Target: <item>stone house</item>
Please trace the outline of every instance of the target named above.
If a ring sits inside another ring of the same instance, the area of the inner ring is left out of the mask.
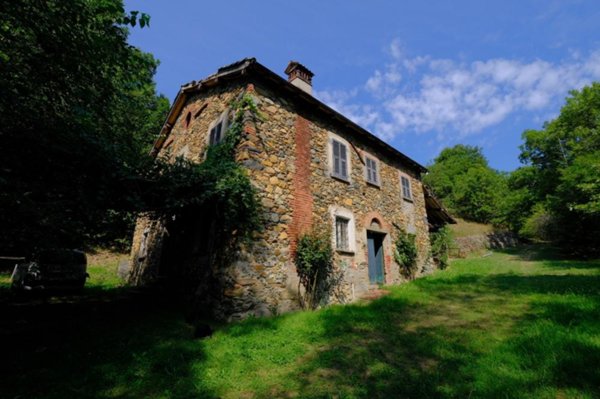
[[[151,282],[176,270],[204,270],[197,292],[212,317],[227,320],[235,320],[251,315],[261,316],[298,309],[298,281],[293,258],[299,236],[315,227],[330,226],[336,265],[342,276],[338,292],[329,302],[352,302],[380,284],[397,284],[406,280],[394,260],[393,245],[398,229],[415,234],[418,251],[418,276],[431,271],[435,266],[431,260],[429,236],[430,229],[453,220],[423,185],[420,176],[427,171],[424,167],[312,96],[312,72],[297,62],[290,62],[285,72],[288,76],[287,81],[251,58],[224,67],[204,80],[182,85],[153,150],[153,155],[170,159],[181,156],[201,163],[208,147],[217,144],[227,133],[229,104],[243,93],[250,93],[264,120],[244,122],[244,139],[237,150],[236,160],[245,167],[260,200],[264,229],[254,233],[252,245],[237,248],[227,264],[211,265],[210,254],[201,248],[209,233],[199,220],[193,229],[178,235],[170,230],[168,221],[148,215],[139,216],[133,240],[130,282],[136,284]],[[182,253],[181,240],[194,249],[174,260],[165,253]]]

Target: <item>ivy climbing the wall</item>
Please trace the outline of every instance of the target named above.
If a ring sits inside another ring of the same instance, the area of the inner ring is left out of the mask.
[[[297,244],[295,264],[299,278],[299,297],[301,306],[306,309],[315,309],[327,299],[334,284],[337,282],[333,259],[333,252],[331,244],[330,235],[325,232],[319,233],[315,232],[311,232],[301,236]],[[300,284],[305,289],[301,295]]]
[[[394,258],[396,262],[400,267],[400,271],[405,277],[414,278],[417,270],[417,260],[418,254],[415,239],[415,234],[408,233],[402,229],[397,229],[396,238],[394,245]]]
[[[433,259],[438,265],[440,269],[445,269],[449,264],[449,252],[453,241],[450,228],[448,226],[444,226],[434,233],[430,233],[431,250],[431,255]]]
[[[228,243],[247,236],[260,227],[258,207],[255,190],[244,168],[235,161],[236,149],[244,134],[244,124],[249,121],[262,119],[251,94],[244,93],[229,105],[233,115],[229,128],[222,142],[209,147],[204,161],[198,164],[180,157],[173,162],[157,159],[147,171],[149,188],[140,199],[145,204],[146,210],[158,215],[164,215],[172,219],[184,214],[189,215],[191,210],[208,215],[215,221],[215,229],[212,239],[216,242]]]

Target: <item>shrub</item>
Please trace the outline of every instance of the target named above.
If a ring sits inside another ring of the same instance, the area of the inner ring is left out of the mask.
[[[431,250],[431,254],[433,259],[438,265],[440,269],[444,269],[448,266],[449,262],[448,260],[450,247],[453,241],[450,228],[448,226],[444,226],[437,231],[430,233]]]
[[[401,268],[401,273],[410,278],[414,276],[417,266],[417,259],[418,255],[415,240],[415,234],[408,233],[402,229],[398,229],[394,247],[395,247],[394,256],[395,260]]]
[[[330,237],[327,233],[321,233],[311,232],[300,237],[297,245],[295,262],[299,279],[299,292],[300,294],[300,283],[304,288],[304,293],[299,295],[301,306],[306,309],[314,309],[325,300],[328,296],[333,284],[334,271],[333,254]]]

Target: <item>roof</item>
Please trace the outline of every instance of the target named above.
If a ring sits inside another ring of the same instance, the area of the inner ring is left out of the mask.
[[[446,224],[456,224],[456,221],[450,214],[443,206],[439,199],[435,196],[430,188],[424,185],[424,191],[426,210],[428,218],[429,223],[434,226],[438,226]]]
[[[215,86],[224,82],[229,82],[240,78],[254,77],[282,92],[288,101],[306,107],[312,111],[318,113],[348,129],[355,135],[384,152],[398,159],[406,165],[419,173],[428,172],[425,167],[377,137],[373,134],[325,104],[259,63],[255,58],[246,58],[229,65],[219,68],[217,72],[200,81],[193,81],[182,86],[169,112],[160,134],[153,147],[152,155],[156,156],[169,134],[184,106],[189,96]]]

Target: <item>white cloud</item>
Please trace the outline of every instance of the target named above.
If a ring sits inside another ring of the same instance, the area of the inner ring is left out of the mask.
[[[390,140],[406,131],[414,131],[422,133],[432,132],[438,140],[444,140],[447,135],[462,137],[478,133],[487,128],[498,124],[520,111],[531,112],[534,119],[537,114],[547,115],[555,112],[570,90],[600,79],[600,50],[586,56],[577,54],[560,62],[551,62],[539,59],[528,61],[501,58],[460,63],[447,59],[438,59],[428,56],[405,58],[400,41],[394,40],[389,47],[390,62],[372,73],[363,86],[348,92],[321,92],[317,95],[324,101],[356,122],[368,128],[384,139]],[[370,99],[363,97],[363,91],[371,95]]]

